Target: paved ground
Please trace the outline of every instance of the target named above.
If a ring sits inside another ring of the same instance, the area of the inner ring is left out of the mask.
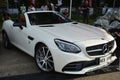
[[[26,54],[18,49],[14,47],[13,47],[10,49],[9,50],[5,49],[1,46],[0,49],[0,77],[9,76],[15,75],[26,74],[35,73],[39,72],[38,68],[37,68],[33,58],[30,56]],[[2,44],[1,41],[1,34],[0,37],[0,46]]]
[[[116,70],[116,67],[110,68],[108,67],[101,70],[99,70],[95,72],[88,73],[87,75],[69,75],[57,73],[41,73],[39,69],[37,67],[33,58],[30,56],[26,54],[18,49],[14,47],[13,47],[10,49],[9,50],[5,49],[1,46],[2,44],[1,39],[2,41],[1,37],[1,33],[0,36],[0,80],[67,80],[65,79],[74,80],[97,80],[95,79],[100,80],[120,80],[120,72]]]

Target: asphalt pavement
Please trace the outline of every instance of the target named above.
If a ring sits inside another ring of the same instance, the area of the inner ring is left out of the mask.
[[[2,40],[1,35],[0,33],[0,77],[11,76],[16,75],[20,75],[34,73],[39,73],[40,71],[37,67],[35,63],[34,58],[33,58],[20,50],[15,47],[14,46],[9,49],[7,49],[3,48],[2,44]]]
[[[37,67],[35,63],[34,58],[33,58],[20,50],[15,47],[11,47],[11,49],[5,49],[2,47],[2,43],[1,32],[0,33],[0,80],[97,80],[95,79],[100,80],[120,80],[120,71],[118,71],[118,65],[111,65],[105,68],[92,72],[88,73],[84,75],[70,75],[53,72],[49,73],[44,73],[40,71]]]

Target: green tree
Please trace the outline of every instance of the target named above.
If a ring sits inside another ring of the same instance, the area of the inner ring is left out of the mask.
[[[7,5],[7,1],[5,0],[1,0],[0,3],[0,7],[6,7]]]

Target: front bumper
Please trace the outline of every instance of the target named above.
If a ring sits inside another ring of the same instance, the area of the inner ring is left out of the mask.
[[[97,64],[93,64],[86,67],[81,67],[83,68],[79,71],[63,71],[64,73],[71,74],[84,74],[88,72],[89,72],[100,69],[107,66],[113,62],[116,58],[116,56],[113,56],[106,61],[101,63],[99,61],[99,64],[95,65]]]
[[[54,49],[52,52],[54,54],[52,54],[54,62],[54,67],[56,72],[64,73],[69,74],[84,74],[88,72],[96,70],[107,66],[113,62],[116,58],[117,57],[111,54],[108,54],[103,56],[97,57],[88,57],[83,53],[82,52],[78,54],[67,53],[60,51]],[[69,67],[69,64],[73,64],[72,63],[76,65],[71,65],[75,68],[74,69],[70,69],[66,68],[66,66]]]

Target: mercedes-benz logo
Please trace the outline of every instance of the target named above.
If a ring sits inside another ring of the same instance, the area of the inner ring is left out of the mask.
[[[103,50],[103,53],[106,53],[108,50],[108,46],[109,45],[105,44],[103,46],[102,52]]]

